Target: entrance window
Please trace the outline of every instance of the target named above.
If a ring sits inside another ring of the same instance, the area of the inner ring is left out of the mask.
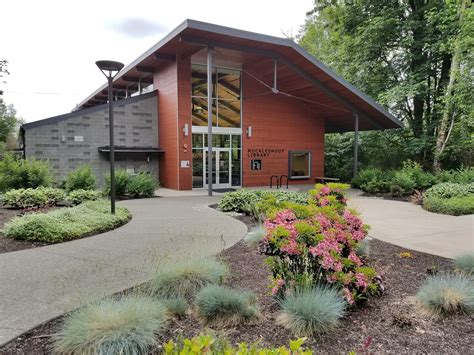
[[[306,179],[310,177],[311,167],[311,151],[289,151],[289,179]]]
[[[214,127],[241,128],[241,72],[238,70],[215,67],[213,68],[212,105],[212,123]],[[207,90],[207,67],[203,65],[193,64],[191,72],[192,118],[192,124],[195,126],[207,126],[208,113]]]
[[[192,152],[192,171],[193,175],[192,178],[193,188],[202,188],[203,186],[203,150],[201,149],[194,149],[193,147]]]
[[[212,180],[216,188],[222,187],[241,186],[241,134],[213,134],[212,140],[213,142],[213,151],[212,160],[213,164],[212,173]],[[192,174],[193,188],[201,188],[206,187],[207,183],[207,133],[193,133],[192,136],[193,169]]]

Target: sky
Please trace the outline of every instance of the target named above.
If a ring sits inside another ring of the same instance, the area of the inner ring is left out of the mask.
[[[304,23],[306,14],[312,7],[313,0],[242,0],[233,2],[208,0],[175,0],[171,1],[149,0],[78,0],[74,1],[32,0],[3,0],[0,15],[0,60],[7,60],[9,74],[0,83],[0,89],[4,90],[3,100],[8,104],[13,104],[19,116],[29,122],[70,112],[75,106],[106,81],[95,65],[95,60],[106,59],[119,61],[127,65],[147,50],[187,18],[275,36],[296,35]]]

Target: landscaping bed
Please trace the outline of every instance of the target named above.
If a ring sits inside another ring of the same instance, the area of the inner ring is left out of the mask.
[[[218,204],[219,209],[225,209],[252,229],[243,241],[222,252],[215,258],[187,259],[160,266],[153,272],[150,282],[88,305],[34,329],[8,344],[0,352],[49,352],[53,347],[60,352],[81,353],[93,350],[99,353],[154,353],[179,354],[181,349],[192,344],[195,349],[212,349],[212,354],[234,353],[229,344],[256,344],[260,347],[277,347],[287,345],[297,350],[306,335],[304,348],[325,353],[422,353],[434,350],[444,353],[465,353],[472,347],[473,319],[473,290],[474,257],[470,254],[452,260],[408,250],[366,237],[368,228],[352,210],[346,208],[345,184],[318,185],[306,195],[257,194],[246,191],[230,194]],[[254,225],[258,219],[263,220],[263,226]],[[277,354],[287,354],[281,348]],[[247,211],[246,216],[237,212]],[[209,338],[201,334],[213,334]]]
[[[47,245],[47,243],[41,242],[36,242],[20,240],[16,240],[4,237],[3,233],[0,232],[0,254],[3,253],[38,247],[42,246]],[[20,216],[26,213],[22,210],[5,208],[0,204],[0,230],[2,230],[6,222],[17,216]],[[50,206],[41,208],[38,212],[46,212],[59,207],[48,207]]]
[[[25,213],[20,210],[10,210],[4,209],[2,231],[0,238],[0,253],[37,247],[86,237],[105,232],[119,227],[128,222],[131,218],[130,212],[124,206],[117,206],[116,215],[111,215],[108,201],[104,200],[86,202],[77,206],[69,208],[43,207],[35,210],[35,213]]]
[[[349,312],[332,333],[309,338],[304,345],[316,351],[346,353],[351,350],[362,351],[363,343],[368,344],[368,352],[417,353],[429,353],[435,351],[439,353],[468,353],[473,346],[472,336],[474,331],[473,316],[457,315],[446,318],[436,319],[423,314],[415,307],[414,296],[418,288],[427,276],[427,272],[437,271],[453,271],[452,261],[441,257],[410,251],[411,257],[400,257],[400,253],[408,250],[377,240],[371,240],[369,262],[383,274],[386,290],[383,296],[373,298],[368,302]],[[270,273],[264,263],[265,256],[258,253],[256,249],[241,242],[220,254],[229,265],[231,272],[225,284],[238,289],[251,289],[257,294],[264,318],[259,324],[242,326],[215,333],[224,336],[234,343],[243,341],[252,342],[259,341],[263,345],[283,345],[296,338],[282,327],[276,325],[275,318],[278,307],[270,294],[268,283]],[[59,317],[24,334],[0,349],[0,353],[49,353],[52,342],[51,335],[57,333],[63,317]],[[199,334],[204,329],[196,325],[200,322],[193,316],[188,314],[185,318],[174,318],[168,328],[160,337],[162,343],[181,335],[189,337]]]

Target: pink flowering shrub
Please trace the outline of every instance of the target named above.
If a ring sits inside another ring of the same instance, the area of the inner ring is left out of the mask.
[[[282,207],[277,211],[272,211],[264,222],[266,233],[260,247],[262,252],[270,256],[267,261],[271,268],[273,274],[272,293],[277,296],[284,294],[287,290],[314,285],[321,282],[332,284],[340,289],[342,294],[350,305],[379,291],[378,277],[375,270],[365,265],[364,261],[356,252],[357,246],[367,235],[368,226],[364,225],[355,212],[347,208],[346,199],[343,192],[347,185],[338,184],[318,185],[310,193],[312,197],[307,206],[291,204]]]

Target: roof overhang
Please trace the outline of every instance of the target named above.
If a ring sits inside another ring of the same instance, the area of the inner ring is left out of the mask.
[[[257,63],[257,72],[263,80],[272,83],[274,63],[278,63],[278,74],[281,91],[302,99],[319,111],[326,121],[326,132],[342,132],[354,130],[354,115],[359,116],[359,130],[397,128],[402,127],[402,123],[376,102],[339,76],[290,39],[270,36],[192,20],[186,20],[155,45],[122,70],[114,79],[115,94],[119,97],[129,91],[139,90],[139,86],[153,83],[153,75],[163,66],[175,61],[178,56],[194,55],[207,46],[235,52],[243,53],[242,66],[246,67],[248,63]],[[80,109],[94,106],[107,101],[107,85],[106,83],[79,104]]]
[[[117,153],[160,153],[164,152],[164,150],[159,148],[160,147],[140,146],[115,146],[114,144],[114,152]],[[110,153],[110,146],[100,146],[102,147],[98,147],[98,151],[101,152],[106,153]]]

